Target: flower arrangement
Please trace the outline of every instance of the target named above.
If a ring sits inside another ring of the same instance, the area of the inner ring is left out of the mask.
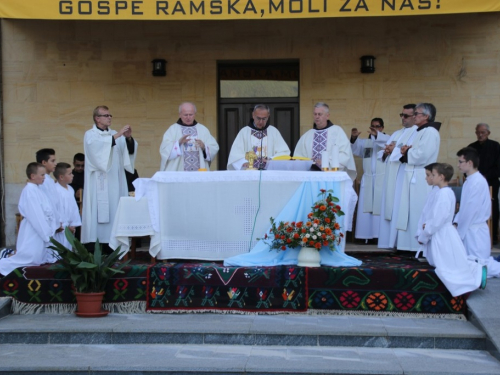
[[[306,222],[281,222],[277,225],[273,217],[270,218],[271,223],[270,236],[266,234],[263,239],[273,239],[269,245],[271,249],[284,250],[300,246],[305,247],[313,247],[319,251],[323,246],[329,246],[333,252],[335,249],[335,244],[339,244],[344,236],[340,231],[340,226],[337,221],[337,216],[342,216],[345,214],[337,204],[340,200],[332,195],[333,191],[321,189],[318,197],[322,197],[311,207],[313,211],[308,214]]]

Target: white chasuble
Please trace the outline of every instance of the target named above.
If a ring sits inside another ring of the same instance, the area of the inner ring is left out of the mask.
[[[187,126],[176,123],[169,127],[164,134],[160,149],[161,160],[160,171],[197,171],[200,167],[208,171],[212,162],[219,151],[219,145],[208,129],[204,125],[197,123],[191,126]],[[198,138],[205,144],[205,156],[202,149],[197,146],[195,142]],[[179,140],[185,135],[189,136],[189,141],[180,147]]]
[[[257,131],[249,126],[246,126],[240,130],[233,143],[228,159],[227,170],[240,170],[247,161],[245,157],[246,152],[253,150],[259,159],[262,154],[262,158],[267,158],[271,159],[280,156],[290,156],[290,150],[280,133],[278,129],[271,125],[267,126],[264,130],[266,135],[262,135],[263,132]]]
[[[314,144],[315,132],[322,132],[322,129],[310,129],[300,138],[295,148],[293,156],[296,157],[304,157],[313,159],[314,154],[323,151],[327,151],[331,158],[332,153],[335,145],[338,146],[339,153],[338,158],[340,166],[340,169],[346,171],[353,181],[356,176],[356,168],[350,142],[342,128],[337,125],[333,125],[326,128],[326,141],[325,148],[322,150],[314,149]]]
[[[128,188],[125,174],[125,170],[134,174],[134,167],[138,144],[134,139],[134,154],[129,154],[125,137],[119,137],[112,147],[113,137],[116,131],[109,129],[101,132],[95,125],[89,130],[84,135],[85,169],[81,238],[82,243],[95,242],[98,238],[100,243],[109,243],[110,235],[118,205],[120,197],[128,196]]]

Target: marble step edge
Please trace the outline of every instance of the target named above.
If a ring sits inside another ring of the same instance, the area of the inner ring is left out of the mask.
[[[121,375],[158,374],[197,375],[212,374],[229,375],[254,373],[263,375],[294,374],[411,374],[459,375],[496,374],[500,373],[500,363],[486,351],[422,349],[366,348],[361,347],[351,348],[257,347],[182,345],[128,345],[124,346],[82,345],[46,345],[35,347],[28,345],[0,345],[0,373],[21,375],[26,374],[80,374]]]

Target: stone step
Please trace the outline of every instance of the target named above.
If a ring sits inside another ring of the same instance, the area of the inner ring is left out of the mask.
[[[94,345],[165,344],[268,346],[342,347],[403,348],[486,350],[486,334],[469,322],[461,320],[379,317],[340,316],[324,315],[247,315],[225,314],[111,314],[106,317],[86,319],[77,317],[73,314],[52,315],[48,314],[36,315],[8,315],[0,320],[0,344],[34,344],[38,345],[77,344]]]
[[[84,374],[119,375],[158,374],[194,375],[215,374],[296,374],[412,374],[457,375],[500,374],[500,363],[485,351],[427,349],[311,347],[200,345],[55,345],[0,344],[0,373],[13,375],[32,374],[45,375]]]

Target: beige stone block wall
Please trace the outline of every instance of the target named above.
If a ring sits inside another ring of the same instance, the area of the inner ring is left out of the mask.
[[[493,129],[491,139],[500,140],[500,76],[499,71],[500,35],[500,13],[441,16],[258,21],[124,22],[2,20],[3,129],[5,150],[3,164],[8,191],[19,191],[25,179],[24,170],[40,147],[56,148],[58,160],[71,162],[74,153],[83,151],[82,141],[84,133],[92,125],[91,112],[96,105],[105,104],[111,108],[114,129],[129,123],[139,144],[137,168],[141,176],[150,177],[158,170],[160,159],[158,151],[163,133],[178,118],[177,109],[180,101],[194,101],[198,107],[197,120],[207,126],[217,138],[217,61],[235,60],[296,59],[300,61],[300,118],[301,134],[312,125],[312,105],[319,100],[330,104],[332,121],[342,126],[348,134],[353,126],[365,130],[372,117],[383,117],[388,134],[399,128],[401,107],[405,103],[432,101],[438,109],[437,121],[442,121],[440,160],[454,164],[457,149],[474,141],[474,125],[480,121],[489,123]],[[152,77],[150,61],[154,58],[167,58],[167,78]],[[366,54],[376,55],[376,74],[361,74],[359,57]],[[11,196],[6,210],[7,223],[16,207]]]

